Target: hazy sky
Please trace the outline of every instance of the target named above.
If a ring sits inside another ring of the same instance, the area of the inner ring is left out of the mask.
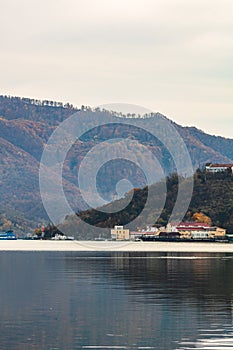
[[[164,114],[182,125],[194,125],[208,132],[226,136],[233,138],[233,0],[84,0],[0,0],[1,53],[0,58],[0,94],[6,94],[70,102],[78,106],[82,104],[92,106],[103,104],[120,102],[141,105]]]

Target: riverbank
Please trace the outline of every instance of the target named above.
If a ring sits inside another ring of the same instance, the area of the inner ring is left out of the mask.
[[[233,253],[233,243],[213,243],[197,242],[193,243],[189,242],[122,242],[100,241],[61,241],[23,240],[9,241],[0,241],[0,252],[3,251],[75,251],[111,251],[134,252],[190,252],[195,253],[195,252],[224,253]]]

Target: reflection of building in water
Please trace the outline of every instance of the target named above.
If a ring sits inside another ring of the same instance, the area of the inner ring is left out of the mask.
[[[111,238],[114,240],[129,240],[130,238],[130,234],[129,229],[124,229],[124,226],[114,226],[114,229],[111,229]]]
[[[136,339],[142,340],[144,346],[152,346],[152,342],[162,344],[160,349],[172,349],[174,345],[171,340],[190,337],[194,342],[199,338],[199,329],[205,329],[218,320],[219,324],[231,324],[231,312],[230,307],[233,285],[231,278],[233,267],[230,260],[224,260],[227,255],[219,254],[219,258],[212,254],[206,253],[160,253],[108,252],[104,259],[99,259],[100,255],[96,256],[96,252],[92,252],[92,257],[77,260],[76,256],[72,259],[68,258],[67,263],[72,271],[66,274],[77,282],[77,286],[71,290],[77,294],[71,296],[72,302],[71,306],[72,314],[77,317],[76,328],[87,315],[88,327],[78,329],[82,337],[82,345],[101,344],[105,341],[120,347],[124,341],[133,348],[133,344],[142,345]],[[86,303],[78,302],[82,289],[85,294]],[[87,278],[85,290],[83,289],[82,275]],[[84,336],[88,337],[88,343],[83,344]],[[83,332],[87,330],[87,335]],[[90,323],[94,318],[94,322]]]

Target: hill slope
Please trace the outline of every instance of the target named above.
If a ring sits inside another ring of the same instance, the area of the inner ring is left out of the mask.
[[[125,198],[118,201],[118,203],[110,203],[108,206],[110,212],[114,211],[110,209],[117,206],[125,209],[118,212],[109,214],[102,211],[103,207],[98,210],[89,210],[78,214],[78,219],[72,216],[68,217],[64,223],[59,227],[71,233],[76,233],[76,236],[84,239],[96,237],[100,234],[104,235],[109,238],[111,228],[115,225],[128,225],[132,229],[142,228],[151,222],[151,218],[156,218],[160,212],[156,206],[147,208],[143,216],[143,222],[140,217],[140,214],[143,209],[147,199],[148,191],[147,187],[143,189],[135,189],[133,198],[129,205],[127,205],[132,194],[127,194]],[[190,220],[195,213],[202,213],[210,218],[213,225],[226,228],[229,233],[233,233],[233,179],[232,175],[222,174],[214,174],[216,175],[207,174],[203,171],[198,170],[194,176],[194,188],[191,201],[184,220]],[[154,220],[154,224],[161,226],[165,226],[169,219],[177,198],[178,178],[176,175],[167,178],[167,193],[165,206],[158,220]],[[159,183],[151,186],[149,189],[155,199],[156,204],[156,197],[159,197],[161,190]],[[90,228],[87,233],[85,223],[88,223]],[[181,183],[185,183],[189,179],[180,179]],[[108,230],[103,229],[108,228]]]
[[[107,124],[110,120],[116,124],[109,127],[105,126],[89,131],[71,147],[64,164],[63,171],[65,190],[74,210],[79,211],[87,208],[79,193],[77,176],[81,162],[87,153],[102,142],[112,138],[124,137],[130,140],[128,147],[133,153],[135,142],[140,148],[141,144],[150,150],[156,157],[167,175],[174,171],[174,164],[171,155],[164,144],[154,139],[149,135],[131,127],[121,127],[122,116],[115,115],[107,111],[93,110],[86,108],[77,109],[68,103],[64,105],[58,102],[33,100],[24,98],[0,96],[0,179],[0,209],[14,221],[14,211],[28,222],[36,224],[40,222],[49,220],[43,208],[40,197],[38,175],[39,164],[44,147],[51,134],[60,123],[75,113],[81,118],[85,118],[85,122],[91,127],[92,120],[98,119]],[[197,129],[180,126],[172,122],[173,126],[177,129],[184,141],[190,154],[194,168],[201,166],[207,162],[233,162],[233,140],[208,135]],[[99,178],[99,187],[104,197],[110,202],[115,196],[115,184],[127,175],[121,163],[120,167],[113,164],[102,168]],[[128,170],[134,187],[145,187],[144,175],[131,164],[128,164]],[[159,119],[167,118],[157,113],[140,120],[141,127],[154,128]],[[136,152],[135,159],[139,158],[141,154]],[[110,154],[110,150],[106,147],[106,155]],[[168,134],[167,145],[170,142]],[[25,223],[24,228],[28,228]],[[87,168],[87,172],[91,170]]]

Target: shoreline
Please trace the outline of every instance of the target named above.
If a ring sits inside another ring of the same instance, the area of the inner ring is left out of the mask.
[[[8,240],[4,241],[0,241],[0,253],[6,251],[32,251],[75,252],[148,252],[171,252],[198,253],[202,252],[207,253],[233,253],[233,243],[219,243],[193,242],[195,243],[187,242],[128,242],[118,241],[120,242],[102,241],[97,242],[95,241],[46,241],[36,240],[32,241],[24,240],[17,240],[13,241]]]

